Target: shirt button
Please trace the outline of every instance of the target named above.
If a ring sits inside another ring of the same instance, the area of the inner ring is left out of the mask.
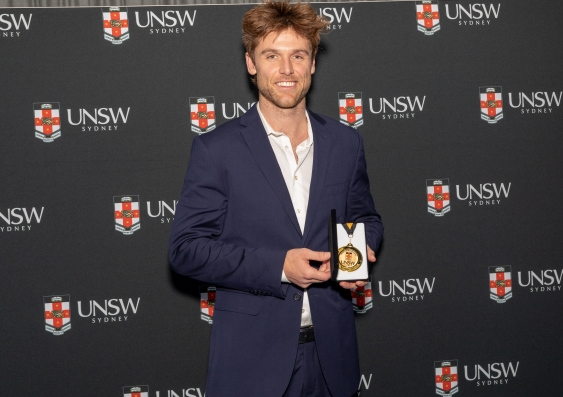
[[[298,180],[298,176],[296,174],[294,177],[295,180]]]
[[[286,144],[285,149],[288,150],[288,146]]]
[[[295,294],[294,294],[293,298],[296,302],[297,301],[301,300],[301,295],[297,293]]]
[[[297,209],[297,212],[300,213],[301,212],[300,209]]]

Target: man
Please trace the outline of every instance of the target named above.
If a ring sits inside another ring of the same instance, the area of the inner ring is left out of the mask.
[[[370,193],[361,136],[356,131],[330,119],[307,111],[305,96],[310,86],[321,32],[328,26],[309,5],[270,1],[248,11],[242,20],[247,69],[259,91],[259,103],[241,117],[195,139],[181,197],[177,205],[170,243],[170,262],[176,272],[217,286],[206,392],[207,397],[242,396],[288,396],[349,397],[356,394],[360,377],[354,319],[349,289],[365,285],[365,281],[335,283],[329,280],[328,222],[331,209],[336,209],[339,222],[363,222],[366,226],[369,260],[373,261],[384,231]]]

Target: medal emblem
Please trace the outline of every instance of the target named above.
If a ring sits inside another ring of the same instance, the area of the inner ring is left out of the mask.
[[[348,233],[348,237],[350,238],[350,242],[345,246],[338,248],[338,265],[340,270],[348,272],[352,272],[356,270],[361,266],[363,262],[363,258],[361,253],[351,242],[356,224],[354,223],[347,223],[342,225]]]

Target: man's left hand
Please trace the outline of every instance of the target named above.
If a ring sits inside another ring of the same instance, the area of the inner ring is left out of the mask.
[[[342,281],[338,284],[343,288],[348,289],[355,289],[359,287],[362,287],[366,285],[368,281],[366,280],[358,280],[356,281]],[[371,262],[375,262],[376,260],[375,254],[373,250],[368,246],[367,247],[367,251],[368,261]]]

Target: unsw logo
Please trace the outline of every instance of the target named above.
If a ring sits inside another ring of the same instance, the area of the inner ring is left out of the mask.
[[[428,211],[437,217],[441,217],[450,211],[450,202],[449,181],[448,177],[443,179],[428,179],[426,184],[427,188],[426,192],[428,205]]]
[[[173,390],[169,390],[165,392],[164,396],[169,397],[205,397],[205,392],[200,388],[187,388],[178,393]],[[123,387],[123,397],[149,397],[149,385],[143,385],[141,386],[129,386]],[[155,391],[155,397],[160,397],[160,391]]]
[[[456,185],[456,195],[457,199],[464,201],[468,200],[468,207],[481,206],[489,206],[500,205],[502,198],[508,198],[511,186],[511,181],[507,184],[501,183],[489,183],[479,184],[479,189],[470,184],[466,184],[464,198],[460,192],[460,185]]]
[[[123,387],[123,397],[149,397],[149,386],[147,385],[143,385],[141,386],[129,386]]]
[[[458,26],[479,26],[490,25],[492,17],[498,19],[500,11],[500,2],[495,8],[495,5],[491,3],[486,4],[482,3],[481,4],[477,3],[464,5],[460,4],[445,3],[446,15],[449,20],[458,20]],[[456,10],[450,10],[450,6]]]
[[[125,195],[123,196],[114,196],[114,211],[115,229],[125,235],[130,235],[139,230],[141,226],[140,223],[139,195]]]
[[[31,12],[27,17],[23,14],[0,14],[0,27],[1,37],[20,37],[21,32],[20,27],[25,29],[27,31],[30,27],[32,16]]]
[[[476,386],[488,386],[505,385],[509,383],[510,374],[512,374],[512,378],[516,378],[519,365],[519,361],[517,361],[515,366],[512,362],[504,363],[490,363],[484,366],[477,364],[473,366],[474,370],[472,378],[468,370],[468,366],[464,366],[464,375],[466,381],[476,381]]]
[[[356,128],[364,124],[363,118],[362,92],[347,93],[343,93],[338,93],[339,106],[340,122],[351,127]]]
[[[486,121],[490,124],[494,124],[503,118],[503,110],[502,91],[502,87],[497,86],[493,87],[484,86],[479,88],[480,101],[481,119]]]
[[[433,0],[434,1],[415,1],[416,8],[417,26],[419,31],[423,32],[426,35],[432,35],[436,32],[440,30],[440,16],[438,6],[438,2]]]
[[[391,99],[381,97],[377,99],[369,98],[369,109],[372,114],[380,114],[382,119],[386,120],[411,119],[415,117],[416,112],[422,112],[426,100],[426,96],[423,96],[421,100],[418,96],[398,96]]]
[[[353,306],[354,311],[359,314],[363,314],[373,307],[373,300],[372,302],[373,293],[371,277],[366,285],[361,287],[357,287],[355,290],[351,290],[351,294]]]
[[[474,365],[474,371],[470,377],[470,366],[464,366],[464,379],[471,382],[476,380],[476,386],[489,386],[504,385],[508,384],[510,377],[515,378],[519,367],[519,361],[514,365],[511,361],[507,364],[503,363],[496,363],[488,364],[483,366],[478,364]],[[450,397],[459,392],[459,382],[461,378],[459,371],[458,360],[434,361],[435,393],[443,397]]]
[[[205,397],[205,391],[200,388],[184,388],[186,389],[181,389],[181,391],[176,391],[171,389],[167,390],[166,394],[161,397],[163,397]],[[155,397],[160,397],[162,396],[160,395],[160,391],[156,391],[156,393]]]
[[[559,107],[561,102],[563,91],[558,92],[547,92],[534,92],[527,94],[523,92],[519,92],[514,95],[514,99],[512,93],[508,93],[509,103],[512,108],[520,109],[520,114],[543,114],[552,113],[554,107]]]
[[[33,103],[35,132],[35,136],[45,142],[50,143],[61,136],[60,104],[57,102],[40,102],[40,103]]]
[[[508,198],[511,187],[511,182],[505,183],[482,183],[476,186],[469,184],[455,186],[456,198],[461,201],[466,201],[469,207],[497,206],[501,204],[502,200]],[[442,217],[451,210],[451,200],[450,183],[449,178],[443,178],[439,179],[426,179],[426,194],[427,208],[428,212],[438,217]]]
[[[84,109],[78,109],[78,117],[72,116],[72,109],[67,109],[68,121],[70,125],[78,125],[82,124],[81,130],[85,132],[88,131],[117,131],[121,118],[121,123],[126,124],[127,122],[130,111],[130,107],[129,106],[125,112],[120,106],[116,111],[114,108],[103,107],[94,109],[90,111]]]
[[[193,10],[191,16],[189,10],[178,11],[170,10],[166,11],[161,11],[160,13],[151,11],[146,11],[146,18],[142,20],[145,23],[141,23],[140,16],[141,12],[135,11],[135,17],[136,23],[139,28],[146,28],[150,26],[149,32],[151,35],[156,34],[172,34],[185,33],[186,29],[186,21],[190,27],[193,27],[195,20],[197,10]]]
[[[216,121],[214,105],[215,101],[213,96],[209,97],[189,97],[190,108],[191,130],[196,133],[200,134],[210,132],[216,128]]]
[[[156,209],[152,206],[150,201],[147,201],[147,214],[152,218],[160,218],[160,223],[169,223],[173,222],[176,208],[177,200],[173,200],[171,205],[167,204],[165,201],[161,200],[156,203]]]
[[[129,39],[129,23],[128,19],[127,8],[119,7],[107,7],[102,9],[103,24],[104,34],[104,38],[114,44],[122,44],[125,40]]]
[[[341,30],[344,22],[350,23],[353,9],[353,7],[350,7],[348,12],[344,6],[340,10],[336,8],[331,8],[328,7],[324,8],[319,8],[319,15],[325,19],[329,24],[327,27],[328,30]]]
[[[222,103],[222,116],[226,119],[234,119],[235,117],[239,117],[243,114],[247,112],[255,103],[256,102],[248,102],[246,103],[246,107],[237,102],[238,103],[232,103],[232,115],[227,115],[226,103]]]
[[[425,297],[425,293],[430,294],[433,292],[435,277],[433,277],[431,282],[428,278],[421,279],[419,278],[404,279],[399,282],[392,280],[388,280],[388,288],[386,284],[385,286],[383,281],[379,281],[379,295],[384,298],[390,297],[390,302],[395,303],[417,301],[423,301]]]
[[[0,226],[0,232],[8,232],[17,231],[19,232],[30,231],[34,220],[36,224],[40,224],[43,215],[44,207],[39,210],[35,207],[31,207],[31,209],[17,207],[15,208],[8,208],[4,214],[0,211],[0,218],[7,224]]]
[[[458,392],[458,365],[457,360],[447,360],[443,361],[435,361],[434,365],[435,369],[435,376],[436,394],[440,395],[444,397],[449,397]]]
[[[55,295],[53,296],[47,296],[43,298],[44,302],[44,307],[45,329],[54,335],[63,335],[66,331],[71,330],[70,295]]]
[[[498,303],[504,303],[512,297],[512,285],[511,266],[493,266],[489,268],[489,278],[490,298]]]
[[[104,300],[102,304],[94,300],[90,300],[87,304],[83,305],[81,300],[77,302],[78,315],[83,318],[87,318],[91,317],[91,323],[94,324],[121,322],[126,322],[131,314],[137,314],[140,302],[140,298],[139,296],[135,302],[132,298],[124,299],[118,299],[114,298]]]
[[[202,320],[212,324],[213,320],[214,309],[216,297],[216,286],[200,286],[200,304],[201,314],[200,316]]]
[[[559,270],[553,269],[548,269],[546,270],[542,270],[538,272],[532,271],[522,272],[518,271],[518,284],[522,287],[529,288],[529,292],[537,293],[538,292],[550,292],[561,291],[561,284],[563,277],[563,269]],[[521,274],[524,273],[524,276]]]

